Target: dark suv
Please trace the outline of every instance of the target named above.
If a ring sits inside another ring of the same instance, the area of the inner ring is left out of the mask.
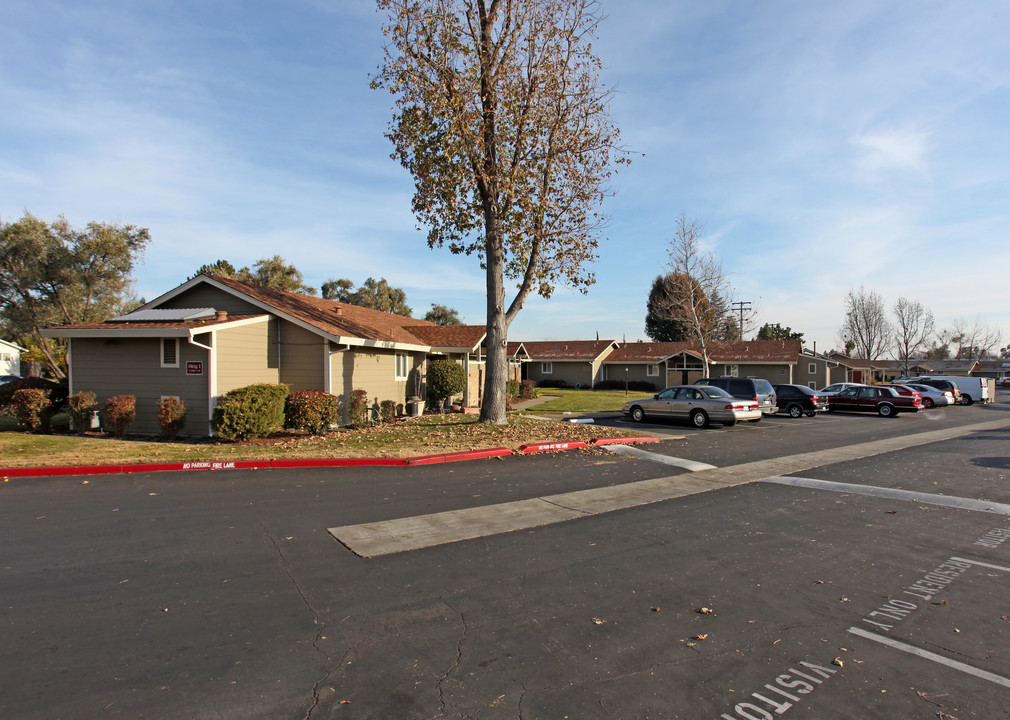
[[[813,390],[803,385],[787,384],[773,386],[776,393],[779,411],[787,413],[794,418],[798,418],[805,414],[809,417],[814,417],[817,412],[826,411],[828,406],[825,396],[819,395]]]
[[[770,382],[761,378],[720,377],[716,378],[705,378],[698,380],[693,384],[720,387],[734,397],[752,400],[756,401],[764,415],[772,415],[777,412],[776,393]]]

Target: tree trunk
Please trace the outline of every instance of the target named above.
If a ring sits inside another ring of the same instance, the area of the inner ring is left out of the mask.
[[[503,271],[503,258],[500,248],[492,248],[493,243],[488,242],[486,283],[487,293],[487,355],[486,359],[487,365],[482,406],[479,421],[485,423],[502,425],[507,423],[507,399],[506,386],[509,365],[507,351],[507,339],[508,325],[504,302]]]

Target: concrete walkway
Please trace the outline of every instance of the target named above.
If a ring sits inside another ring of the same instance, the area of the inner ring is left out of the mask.
[[[813,452],[648,480],[487,506],[363,524],[329,528],[328,532],[358,556],[373,557],[541,526],[757,481],[765,478],[784,476],[821,466],[844,462],[950,439],[977,432],[1010,427],[1010,420],[993,421],[927,432]]]

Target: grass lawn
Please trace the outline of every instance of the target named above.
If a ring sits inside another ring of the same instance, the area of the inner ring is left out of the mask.
[[[573,412],[596,412],[619,411],[629,399],[648,397],[654,394],[647,391],[638,391],[632,390],[626,395],[624,390],[600,390],[541,388],[542,397],[558,396],[527,411],[534,414]]]
[[[3,468],[42,466],[46,467],[84,465],[308,458],[405,457],[503,447],[515,450],[527,443],[590,440],[596,437],[632,435],[613,428],[599,428],[589,425],[551,422],[510,412],[508,424],[503,426],[483,425],[476,422],[477,416],[460,414],[428,415],[370,428],[339,430],[320,436],[291,432],[280,433],[268,439],[232,443],[207,440],[196,442],[162,442],[149,438],[119,440],[96,434],[82,437],[68,434],[38,435],[16,430],[0,431],[0,475]]]

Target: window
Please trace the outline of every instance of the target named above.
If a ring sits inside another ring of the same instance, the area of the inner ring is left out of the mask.
[[[406,380],[409,372],[409,356],[405,353],[395,353],[395,380]]]
[[[542,374],[552,374],[552,362],[541,362],[541,370]]]
[[[659,372],[658,365],[648,365],[646,374],[650,377],[658,376]]]
[[[727,368],[727,375],[731,377],[737,377],[739,373],[739,365],[728,365]]]
[[[179,368],[178,338],[163,338],[161,350],[161,367],[166,368]]]
[[[808,373],[810,374],[814,374],[817,372],[817,368],[816,363],[809,363],[808,366]]]
[[[816,390],[817,389],[816,384],[817,383],[811,382],[807,384],[809,385],[809,386],[812,390]]]

